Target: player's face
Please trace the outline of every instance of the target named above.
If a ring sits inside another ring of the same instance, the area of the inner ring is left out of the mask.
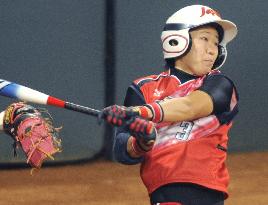
[[[215,28],[211,27],[202,27],[197,29],[190,32],[190,33],[192,40],[192,44],[191,49],[186,55],[182,57],[177,60],[175,65],[186,72],[194,75],[201,76],[206,74],[210,72],[216,59],[218,55],[218,48],[219,40],[218,33]]]

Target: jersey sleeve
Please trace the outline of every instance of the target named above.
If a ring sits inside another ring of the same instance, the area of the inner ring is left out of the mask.
[[[123,127],[120,127],[116,129],[115,133],[115,137],[113,146],[113,150],[114,156],[116,160],[117,161],[123,164],[127,164],[130,165],[139,163],[143,161],[143,157],[137,158],[133,158],[128,154],[127,149],[127,143],[130,136],[130,135],[127,130]],[[127,106],[135,106],[144,104],[144,99],[142,94],[139,88],[134,84],[132,84],[127,90],[126,97],[125,95],[124,105]]]
[[[135,106],[145,104],[144,96],[143,96],[141,91],[139,87],[135,84],[134,83],[132,84],[128,87],[126,95],[124,101],[124,105],[127,106]]]
[[[127,143],[130,136],[130,134],[126,132],[122,131],[122,128],[117,128],[113,146],[113,151],[115,160],[123,164],[131,165],[141,163],[143,160],[143,158],[133,158],[128,154],[127,149]]]
[[[238,94],[234,84],[230,79],[225,76],[221,74],[211,74],[213,75],[209,75],[204,79],[203,84],[199,89],[209,94],[212,99],[213,103],[213,110],[212,114],[214,114],[218,117],[226,116],[227,114],[233,118],[234,116],[237,112],[237,103],[236,101],[236,106],[232,106],[232,101],[235,96],[237,102],[238,100]],[[224,121],[224,119],[220,119],[220,121]],[[233,107],[235,107],[234,111]],[[228,120],[229,121],[232,119]]]

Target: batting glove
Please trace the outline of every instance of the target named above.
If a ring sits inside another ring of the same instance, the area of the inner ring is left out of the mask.
[[[127,121],[129,131],[132,136],[134,137],[132,140],[132,148],[134,152],[138,155],[141,155],[148,151],[152,149],[154,142],[156,138],[156,130],[152,121],[149,121],[138,116],[137,118],[137,116],[133,118],[128,122]]]
[[[110,124],[114,125],[115,126],[121,126],[123,125],[132,118],[140,114],[139,113],[139,112],[133,110],[133,109],[123,106],[116,105],[112,105],[112,106],[107,107],[102,110],[99,116],[99,121],[103,120],[103,119]]]
[[[152,122],[142,118],[142,117],[137,116],[133,118],[128,122],[127,121],[129,131],[132,135],[139,140],[143,140],[146,142],[148,142],[152,140],[155,140],[156,134],[155,136],[155,132],[154,123]]]

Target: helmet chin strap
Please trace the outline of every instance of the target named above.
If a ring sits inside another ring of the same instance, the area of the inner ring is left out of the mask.
[[[215,61],[212,69],[218,69],[223,65],[226,60],[227,56],[227,50],[225,46],[219,45],[218,48],[218,55]]]

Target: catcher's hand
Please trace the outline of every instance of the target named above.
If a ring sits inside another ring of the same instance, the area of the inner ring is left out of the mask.
[[[44,160],[48,158],[55,159],[51,156],[56,153],[61,151],[61,141],[58,137],[59,128],[54,128],[52,122],[50,115],[46,119],[42,114],[40,110],[21,102],[17,102],[19,103],[14,103],[6,108],[3,123],[4,131],[8,134],[15,140],[15,144],[21,146],[27,158],[27,162],[34,168],[40,168]]]

